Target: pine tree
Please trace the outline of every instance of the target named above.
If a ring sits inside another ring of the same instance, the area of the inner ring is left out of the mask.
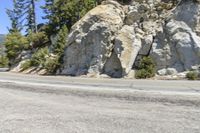
[[[65,24],[67,27],[69,31],[74,23],[75,23],[92,8],[95,7],[97,1],[95,0],[55,0],[46,0],[46,3],[44,7],[43,6],[44,11],[46,14],[47,15],[43,17],[46,19],[48,19],[49,22],[48,23],[51,33],[58,33],[58,32]]]
[[[49,18],[53,15],[54,9],[53,10],[54,2],[56,0],[45,0],[45,4],[42,8],[44,12],[44,13],[47,15],[42,18],[44,19],[51,19]]]
[[[23,22],[23,26],[26,27],[26,32],[30,32],[29,31],[33,32],[37,32],[36,14],[35,13],[35,4],[36,0],[15,0],[16,2],[17,8],[18,6],[18,11],[20,11],[19,17],[21,22],[22,24]]]
[[[16,0],[13,0],[13,9],[7,9],[7,14],[11,21],[11,28],[9,28],[9,31],[12,32],[21,31],[22,30],[22,26],[20,22],[21,16],[22,13]]]
[[[43,16],[43,20],[44,19],[48,20],[46,28],[46,33],[49,38],[50,38],[50,36],[56,32],[55,27],[56,27],[53,19],[52,19],[55,13],[54,14],[55,10],[54,6],[55,0],[45,0],[45,5],[42,7],[41,7],[43,10],[45,14],[45,16]]]
[[[28,24],[27,22],[28,29],[32,30],[30,31],[33,32],[37,33],[37,25],[36,20],[35,5],[35,0],[30,0],[29,3],[28,13],[27,20]]]
[[[54,72],[60,68],[63,63],[64,49],[66,47],[67,41],[68,30],[66,26],[64,25],[59,31],[57,35],[57,39],[56,43],[53,47],[53,52],[56,56],[53,61],[55,63],[51,63],[50,68],[52,68],[48,70],[52,70],[48,72]]]
[[[58,33],[58,36],[57,41],[54,47],[54,54],[60,55],[59,56],[63,54],[65,46],[66,46],[67,40],[68,39],[66,39],[68,34],[68,30],[66,26],[64,25],[60,30]]]

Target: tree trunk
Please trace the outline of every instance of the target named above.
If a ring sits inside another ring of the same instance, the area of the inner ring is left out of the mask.
[[[33,30],[36,34],[38,32],[37,29],[36,17],[35,8],[35,0],[31,0],[32,16],[33,22],[33,27],[34,25],[33,29],[34,28]]]

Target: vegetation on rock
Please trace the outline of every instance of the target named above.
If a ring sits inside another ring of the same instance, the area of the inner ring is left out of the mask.
[[[46,14],[43,18],[47,20],[47,23],[40,26],[36,24],[36,19],[35,4],[37,4],[37,0],[27,0],[29,1],[21,0],[13,0],[13,9],[8,9],[7,13],[11,21],[10,33],[7,35],[5,43],[7,56],[9,60],[9,66],[15,65],[22,60],[26,59],[25,63],[21,66],[23,70],[27,69],[32,66],[39,67],[42,69],[46,69],[49,73],[54,73],[61,66],[65,45],[66,45],[68,32],[74,23],[75,23],[84,15],[91,9],[101,2],[98,0],[85,0],[81,1],[73,0],[64,0],[66,1],[60,0],[55,1],[53,0],[45,0],[45,4],[42,8]],[[22,29],[26,29],[26,35],[23,35],[20,33]],[[56,43],[52,43],[52,36],[56,36]],[[26,51],[31,51],[30,57],[27,57]],[[25,54],[24,56],[22,53],[23,51]],[[29,58],[28,61],[26,58]]]
[[[8,60],[6,56],[2,55],[0,55],[0,68],[3,67],[7,67],[8,65]]]
[[[9,33],[6,37],[6,39],[4,43],[4,44],[6,48],[7,58],[8,56],[9,62],[9,66],[11,66],[17,63],[21,60],[19,56],[23,50],[29,49],[28,48],[29,46],[27,38],[20,34],[22,33],[19,32],[13,32]]]
[[[199,77],[199,73],[195,71],[191,71],[186,74],[186,78],[189,80],[197,80]]]
[[[138,70],[136,71],[135,76],[137,79],[143,79],[150,78],[155,76],[155,64],[152,59],[151,57],[143,57],[143,58],[140,63],[139,66]]]

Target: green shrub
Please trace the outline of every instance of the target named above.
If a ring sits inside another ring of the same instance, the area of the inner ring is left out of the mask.
[[[21,71],[22,71],[26,70],[32,66],[32,61],[30,60],[28,60],[22,64],[21,67]]]
[[[30,47],[34,48],[41,47],[45,45],[48,41],[48,38],[46,34],[44,33],[46,32],[38,32],[36,33],[30,32],[27,37],[27,39],[29,43],[29,44],[33,45]]]
[[[33,66],[38,67],[40,67],[42,69],[46,69],[47,73],[50,74],[55,73],[57,68],[58,68],[59,65],[60,67],[59,58],[58,56],[51,57],[45,52],[47,52],[46,49],[40,49],[42,50],[38,50],[38,52],[37,52],[33,55],[34,57],[32,59],[28,60],[21,65],[21,71],[27,70],[29,68]]]
[[[49,56],[49,51],[47,47],[43,48],[42,48],[35,52],[32,56],[32,57],[31,61],[33,66],[39,66],[44,67],[46,61]]]
[[[67,40],[66,39],[68,34],[68,30],[66,26],[63,26],[58,33],[56,42],[53,46],[53,53],[60,56],[61,55],[63,54],[65,46],[66,46]]]
[[[27,38],[21,35],[21,33],[17,32],[11,32],[13,33],[9,33],[6,37],[4,44],[6,48],[7,56],[9,60],[9,62],[11,66],[19,62],[21,60],[16,60],[18,56],[19,56],[21,52],[29,47],[29,44]]]
[[[49,74],[51,74],[55,72],[57,68],[60,64],[59,61],[59,57],[57,56],[55,57],[51,57],[46,60],[44,67],[44,69],[46,69]]]
[[[197,80],[198,78],[198,74],[199,76],[198,72],[192,71],[191,71],[186,74],[186,78],[189,80]]]
[[[9,62],[7,57],[2,55],[1,57],[0,55],[0,67],[7,67],[8,66],[8,62]]]
[[[26,61],[27,62],[23,63],[21,67],[22,71],[23,71],[33,66],[36,67],[44,68],[47,60],[48,60],[49,56],[49,52],[47,47],[43,47],[45,48],[41,48],[38,50],[33,54],[31,59]]]
[[[68,30],[66,26],[62,26],[62,27],[59,31],[57,35],[57,39],[55,44],[53,44],[52,56],[49,56],[49,57],[46,61],[44,65],[44,67],[47,71],[47,72],[51,74],[56,72],[57,69],[61,66],[62,62],[62,58],[64,51],[64,47],[65,49],[67,41],[66,39],[68,34]]]
[[[152,59],[153,58],[147,57],[143,57],[140,63],[137,72],[136,70],[135,77],[138,79],[143,79],[150,78],[155,76],[155,65]]]
[[[60,65],[60,56],[58,55],[51,55],[50,56],[49,51],[47,47],[43,48],[42,48],[38,50],[38,51],[34,53],[30,61],[31,62],[24,65],[28,67],[28,66],[32,66],[39,67],[42,69],[46,69],[49,74],[51,74],[55,72],[56,70]]]

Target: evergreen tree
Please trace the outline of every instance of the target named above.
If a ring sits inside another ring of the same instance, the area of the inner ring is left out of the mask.
[[[28,29],[32,30],[30,31],[32,32],[36,32],[37,34],[37,25],[36,20],[35,5],[35,0],[30,0],[29,3],[28,13],[27,20],[28,24],[27,22]]]
[[[43,6],[44,11],[46,14],[47,15],[43,17],[46,19],[48,19],[49,23],[48,22],[49,27],[49,31],[53,34],[58,33],[58,32],[65,24],[70,31],[71,26],[75,23],[84,15],[91,9],[96,6],[96,0],[46,0],[46,3],[44,7]]]
[[[6,48],[7,58],[8,56],[9,61],[9,65],[11,66],[19,62],[20,60],[20,58],[18,57],[22,51],[28,48],[29,46],[28,42],[26,38],[27,37],[22,36],[20,32],[16,31],[17,32],[12,32],[7,35],[4,44]]]
[[[29,32],[29,31],[33,32],[37,32],[36,14],[35,13],[35,4],[36,0],[16,0],[16,4],[20,13],[18,16],[19,16],[21,23],[23,23],[26,28],[26,31]]]
[[[63,63],[64,49],[66,45],[67,41],[68,30],[66,26],[64,25],[59,31],[57,35],[57,39],[56,43],[53,47],[53,54],[56,55],[53,59],[49,60],[48,61],[46,64],[46,65],[48,72],[53,73],[54,71],[55,73],[57,69],[58,71],[58,67],[59,69]]]
[[[65,46],[66,46],[67,40],[68,39],[66,39],[68,34],[68,30],[66,26],[64,25],[60,30],[58,33],[58,37],[55,45],[53,49],[54,49],[54,54],[60,55],[59,56],[63,54]]]
[[[43,10],[45,14],[45,16],[43,16],[43,20],[44,19],[48,20],[46,27],[46,30],[45,28],[47,36],[50,38],[51,35],[55,33],[56,29],[55,31],[55,26],[56,28],[54,21],[52,20],[52,16],[54,16],[55,8],[54,10],[54,5],[55,1],[54,3],[55,0],[45,0],[45,5],[42,7],[41,7]]]
[[[43,19],[47,19],[50,20],[50,18],[53,14],[54,10],[53,5],[54,7],[54,1],[56,0],[45,0],[45,6],[42,7],[43,10],[46,15],[46,16],[43,17]]]
[[[13,9],[7,9],[7,14],[11,21],[11,28],[9,28],[9,31],[12,32],[21,31],[22,30],[22,26],[20,22],[21,16],[22,13],[18,4],[16,0],[13,0]]]

